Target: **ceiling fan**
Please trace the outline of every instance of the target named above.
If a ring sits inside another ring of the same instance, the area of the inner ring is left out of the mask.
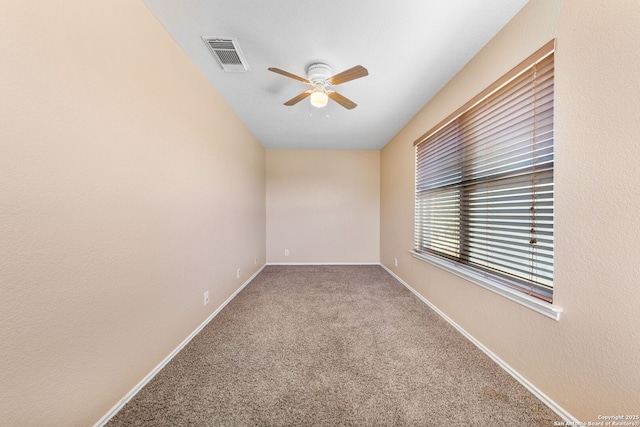
[[[329,98],[333,100],[348,110],[355,108],[357,104],[340,94],[330,88],[368,75],[368,70],[362,66],[358,65],[332,76],[332,70],[329,65],[322,63],[313,63],[307,67],[307,79],[277,68],[268,68],[268,70],[302,82],[311,86],[311,89],[305,91],[283,104],[287,106],[293,106],[305,98],[310,97],[311,105],[321,108],[326,106]]]

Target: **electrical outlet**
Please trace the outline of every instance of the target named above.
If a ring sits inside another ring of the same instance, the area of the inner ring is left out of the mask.
[[[254,264],[257,264],[258,260],[257,258],[254,258]]]
[[[398,262],[397,258],[394,258],[394,263],[396,268],[398,266]]]
[[[236,278],[239,279],[240,277],[240,268],[238,268],[236,272]]]
[[[284,255],[287,256],[289,256],[289,250],[287,249],[284,250]]]
[[[205,291],[204,294],[204,305],[207,305],[209,302],[209,291]]]

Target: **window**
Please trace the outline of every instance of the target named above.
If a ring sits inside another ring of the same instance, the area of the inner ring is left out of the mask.
[[[551,303],[553,288],[554,116],[554,44],[553,40],[416,141],[415,252],[424,258],[435,257],[509,288]]]

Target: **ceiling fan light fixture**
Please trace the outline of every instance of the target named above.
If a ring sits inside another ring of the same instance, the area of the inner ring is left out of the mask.
[[[328,95],[324,89],[320,87],[314,89],[310,96],[310,101],[313,106],[317,108],[322,108],[326,106],[328,102]]]
[[[367,69],[360,65],[355,66],[338,74],[331,76],[331,69],[328,65],[320,63],[313,63],[307,69],[307,79],[278,68],[272,67],[268,68],[268,70],[299,81],[313,87],[301,93],[284,103],[285,106],[293,106],[305,98],[310,97],[310,104],[317,108],[322,108],[327,106],[329,98],[348,110],[355,108],[357,104],[337,92],[331,90],[327,93],[327,88],[342,84],[368,75]]]

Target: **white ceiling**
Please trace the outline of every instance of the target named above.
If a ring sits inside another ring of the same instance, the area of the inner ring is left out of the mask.
[[[301,0],[142,0],[203,73],[264,147],[271,149],[381,149],[427,102],[526,4],[526,0],[328,0],[322,2]],[[291,107],[283,106],[284,102],[308,88],[304,83],[268,71],[267,67],[277,67],[306,78],[306,66],[314,62],[326,62],[336,74],[358,64],[366,67],[370,75],[338,86],[334,89],[359,105],[354,110],[347,110],[332,101],[323,110],[311,107],[308,98]],[[223,70],[202,40],[202,36],[236,37],[251,70],[244,73],[228,73]]]

